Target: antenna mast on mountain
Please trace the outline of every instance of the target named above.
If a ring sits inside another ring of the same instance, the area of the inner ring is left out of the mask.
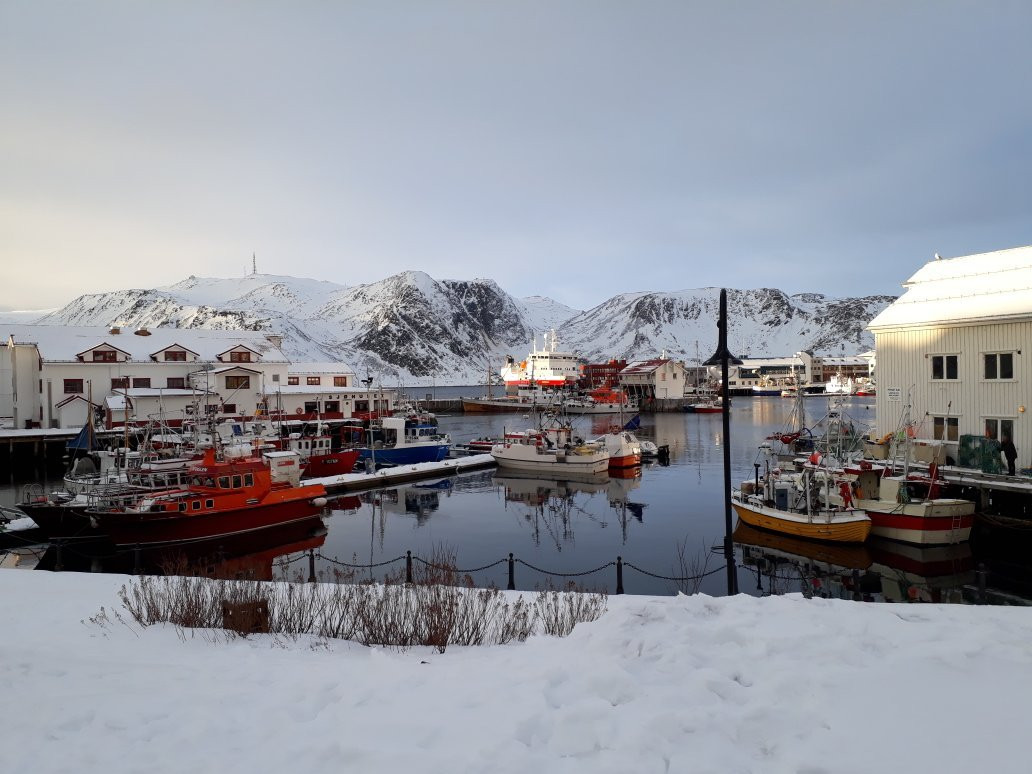
[[[252,258],[252,274],[255,275],[257,274],[255,253],[253,253]]]

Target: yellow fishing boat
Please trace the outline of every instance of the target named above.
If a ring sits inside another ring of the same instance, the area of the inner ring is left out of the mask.
[[[863,543],[871,532],[872,521],[865,511],[830,503],[827,481],[823,487],[812,471],[783,474],[771,468],[764,477],[756,482],[748,481],[742,483],[741,489],[732,491],[732,505],[741,520],[747,524],[793,536],[817,540],[850,543]]]

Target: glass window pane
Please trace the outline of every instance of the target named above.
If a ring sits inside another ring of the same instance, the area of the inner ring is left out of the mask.
[[[998,428],[996,419],[985,419],[985,434],[987,438],[998,439]]]
[[[958,360],[956,355],[948,355],[946,358],[946,379],[954,379],[954,380],[958,378]]]
[[[942,440],[943,437],[944,421],[943,417],[933,417],[933,440]]]
[[[997,379],[997,358],[996,354],[986,354],[984,357],[984,379]]]
[[[999,378],[1004,379],[1013,379],[1013,355],[1010,353],[1001,353],[999,356]]]
[[[1004,436],[1013,440],[1013,420],[1005,419],[1000,421],[1000,437],[1001,441]]]
[[[943,356],[932,356],[932,379],[943,379]]]

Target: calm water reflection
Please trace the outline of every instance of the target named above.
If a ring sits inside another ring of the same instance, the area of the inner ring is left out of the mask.
[[[300,551],[316,549],[316,573],[330,573],[339,566],[330,559],[351,564],[376,564],[403,556],[407,550],[425,558],[441,547],[455,554],[461,569],[478,568],[514,554],[521,561],[514,575],[519,589],[565,584],[566,578],[544,575],[526,565],[565,574],[590,570],[619,557],[655,575],[676,576],[718,570],[692,587],[717,596],[726,591],[722,545],[724,525],[720,415],[663,414],[643,416],[639,435],[670,448],[669,465],[648,464],[638,477],[555,481],[491,470],[443,480],[401,486],[331,501],[332,513],[323,520],[326,529],[310,524],[284,536],[268,535],[213,547],[199,547],[209,563],[232,562],[230,568],[248,567],[260,577],[283,577],[309,573],[308,559]],[[1021,553],[979,543],[926,550],[882,540],[855,547],[824,546],[739,526],[734,532],[740,591],[752,594],[796,592],[836,597],[891,601],[974,601],[979,586],[978,563],[986,562],[989,587],[1001,587],[1016,600],[1031,595],[1029,566]],[[757,443],[768,433],[785,428],[792,402],[777,398],[739,399],[732,404],[732,481],[752,478]],[[514,415],[482,416],[440,416],[441,427],[457,442],[527,427],[531,419]],[[136,560],[152,567],[158,557],[112,557],[109,552],[96,558],[62,556],[66,568],[126,572]],[[623,576],[626,593],[672,594],[679,584],[626,568]],[[472,574],[477,584],[505,587],[508,571],[504,563]],[[845,404],[844,410],[859,423],[873,422],[873,400],[857,399]],[[589,587],[615,588],[615,568],[609,567],[575,580]],[[603,432],[613,418],[584,416],[577,427],[585,437]],[[404,562],[360,571],[359,577],[377,578],[404,570]],[[816,418],[827,412],[828,399],[808,398],[807,411]],[[0,503],[14,502],[16,486],[0,490]],[[41,566],[53,566],[53,548]]]

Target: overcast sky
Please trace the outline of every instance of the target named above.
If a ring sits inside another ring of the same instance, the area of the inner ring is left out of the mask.
[[[1032,2],[649,1],[376,2],[53,2],[0,0],[0,309],[58,307],[83,292],[164,285],[188,276],[240,276],[256,253],[259,272],[313,277],[353,285],[415,268],[438,278],[490,277],[515,296],[539,294],[585,309],[623,291],[763,286],[840,295],[891,293],[937,251],[947,257],[1032,244]]]

